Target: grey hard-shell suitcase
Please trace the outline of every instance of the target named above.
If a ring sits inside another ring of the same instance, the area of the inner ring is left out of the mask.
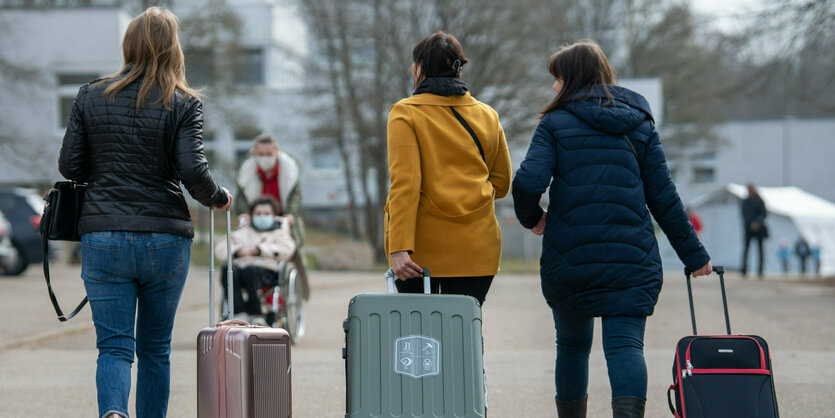
[[[241,321],[226,321],[213,326],[214,320],[214,262],[212,257],[210,263],[210,327],[202,329],[197,338],[197,396],[198,418],[258,418],[291,417],[291,395],[290,336],[285,330],[260,326],[253,326]],[[231,253],[228,254],[228,290],[227,317],[233,312]],[[227,210],[227,240],[231,235],[230,215]],[[213,247],[213,234],[210,228],[210,252]],[[231,252],[231,244],[227,241],[227,249]],[[209,225],[214,225],[212,214]]]
[[[343,324],[347,343],[343,351],[346,367],[346,418],[377,417],[486,417],[487,397],[483,366],[483,346],[481,309],[474,297],[457,295],[394,294],[394,274],[389,270],[386,274],[390,294],[359,294],[350,301],[347,318]],[[429,271],[424,269],[424,292],[429,293]]]

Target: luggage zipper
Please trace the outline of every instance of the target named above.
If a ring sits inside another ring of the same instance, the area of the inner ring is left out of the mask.
[[[692,372],[693,368],[692,364],[690,360],[686,360],[686,369],[684,373],[683,374],[683,378],[685,377],[684,375],[688,376],[692,376]]]

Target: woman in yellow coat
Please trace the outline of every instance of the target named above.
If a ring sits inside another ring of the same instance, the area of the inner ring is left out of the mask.
[[[465,294],[475,297],[482,304],[492,281],[498,270],[501,253],[501,233],[495,214],[494,200],[502,198],[508,193],[512,172],[507,144],[497,113],[489,106],[474,99],[468,92],[469,88],[460,78],[461,67],[468,62],[459,43],[453,35],[437,32],[420,41],[413,50],[412,72],[416,88],[414,95],[391,106],[388,123],[388,153],[391,184],[385,210],[385,248],[397,277],[396,286],[400,293],[415,293],[423,291],[421,278],[423,266],[432,272],[432,293]]]

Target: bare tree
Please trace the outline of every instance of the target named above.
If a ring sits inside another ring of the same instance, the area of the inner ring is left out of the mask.
[[[360,190],[356,194],[349,185],[349,192],[364,210],[365,235],[379,255],[383,254],[382,225],[384,200],[388,190],[388,172],[386,150],[387,112],[392,104],[411,93],[412,82],[409,70],[412,46],[423,37],[439,29],[455,34],[461,41],[471,62],[465,70],[464,77],[476,97],[494,107],[500,114],[508,137],[513,138],[535,126],[536,107],[544,103],[550,83],[530,83],[533,74],[544,72],[544,58],[529,53],[536,43],[527,41],[535,38],[535,31],[524,25],[519,25],[530,12],[525,8],[499,0],[424,1],[362,0],[349,3],[336,0],[312,0],[301,3],[323,55],[313,59],[321,74],[328,78],[326,93],[330,98],[338,127],[330,130],[343,158],[343,166],[352,167],[357,160]],[[538,96],[544,98],[540,101],[530,100]]]

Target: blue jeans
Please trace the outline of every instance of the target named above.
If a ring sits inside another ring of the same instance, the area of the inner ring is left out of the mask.
[[[647,383],[647,372],[643,349],[643,345],[646,317],[618,317],[602,317],[602,342],[607,365],[612,397],[625,396],[634,396],[646,399]],[[588,381],[588,361],[592,344],[594,321],[594,317],[574,317],[553,313],[557,337],[557,348],[555,372],[556,399],[563,401],[581,399],[587,395]]]
[[[182,293],[189,267],[191,240],[183,236],[158,233],[111,232],[95,232],[82,235],[82,274],[96,330],[98,354],[96,377],[99,416],[103,417],[115,412],[126,417],[131,383],[131,369],[135,353],[138,360],[136,395],[136,413],[139,418],[166,416],[170,387],[170,343],[175,314]]]

